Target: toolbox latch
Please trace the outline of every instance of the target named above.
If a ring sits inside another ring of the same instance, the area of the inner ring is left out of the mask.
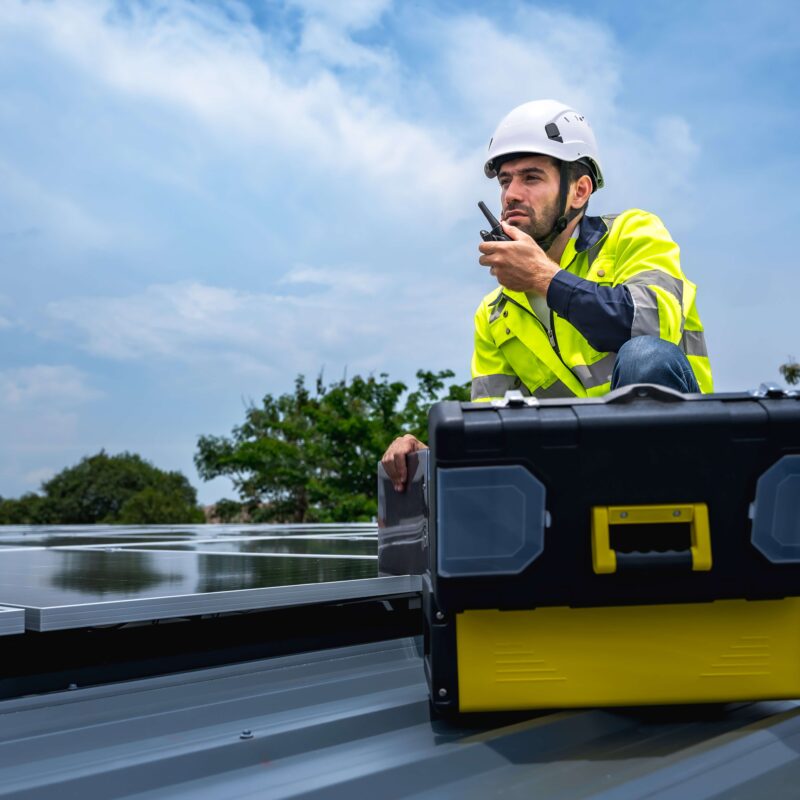
[[[537,398],[523,395],[521,391],[517,390],[510,390],[506,391],[503,399],[491,401],[491,405],[496,408],[532,406],[538,406],[539,402]]]
[[[799,394],[794,390],[786,390],[780,386],[773,383],[761,383],[758,389],[751,392],[751,395],[757,398],[772,398],[795,397]]]
[[[686,396],[680,392],[657,384],[634,384],[621,387],[604,395],[603,402],[610,404],[617,404],[630,403],[642,398],[649,398],[666,402],[674,402],[686,400]]]

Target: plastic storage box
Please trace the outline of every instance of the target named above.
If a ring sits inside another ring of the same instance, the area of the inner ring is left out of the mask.
[[[558,707],[732,701],[800,697],[800,400],[796,397],[755,397],[748,395],[683,396],[658,387],[627,387],[601,399],[540,401],[513,397],[506,405],[437,403],[430,415],[429,551],[424,594],[426,667],[433,704],[443,712]]]

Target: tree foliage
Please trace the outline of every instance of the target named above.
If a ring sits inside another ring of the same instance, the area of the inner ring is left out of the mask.
[[[42,485],[43,495],[29,494],[18,499],[0,501],[0,524],[75,524],[116,523],[131,524],[204,522],[204,514],[197,506],[196,491],[181,473],[160,470],[136,454],[126,453],[111,456],[102,451],[96,455],[85,457],[77,465],[66,468]]]
[[[319,377],[312,392],[301,375],[296,379],[294,392],[277,397],[267,394],[259,405],[247,407],[243,424],[234,428],[231,436],[201,436],[194,462],[205,481],[223,475],[232,479],[247,517],[254,521],[324,522],[369,520],[376,511],[376,465],[391,440],[405,431],[424,439],[427,434],[427,412],[431,403],[439,399],[467,400],[470,393],[465,386],[444,383],[455,374],[449,370],[435,372],[417,371],[418,387],[406,397],[403,407],[398,406],[408,387],[399,381],[390,382],[386,374],[332,382],[327,387]],[[229,520],[233,511],[229,500],[222,509]]]
[[[800,383],[800,364],[791,356],[789,356],[787,362],[779,367],[780,372],[788,384],[792,385]]]

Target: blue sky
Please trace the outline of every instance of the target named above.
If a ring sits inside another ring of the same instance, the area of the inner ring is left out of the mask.
[[[496,123],[514,105],[540,96],[562,99],[588,115],[599,141],[607,186],[592,199],[593,214],[642,207],[659,214],[681,246],[684,270],[695,281],[718,390],[741,390],[778,377],[777,367],[790,354],[800,355],[798,264],[791,243],[798,219],[800,10],[796,2],[624,2],[394,3],[389,0],[252,2],[2,1],[0,12],[0,496],[36,490],[43,479],[98,449],[136,451],[161,467],[184,470],[207,503],[232,492],[224,480],[200,484],[191,462],[198,434],[229,433],[249,400],[290,389],[295,375],[383,372],[410,382],[417,368],[451,368],[467,380],[473,309],[493,283],[477,262],[478,198],[497,208],[497,188],[482,176],[483,153]]]

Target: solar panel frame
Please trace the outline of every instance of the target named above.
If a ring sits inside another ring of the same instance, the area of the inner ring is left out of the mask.
[[[272,609],[343,601],[416,595],[422,590],[421,577],[408,575],[369,578],[311,584],[296,584],[285,586],[114,600],[58,606],[24,606],[25,627],[30,630],[41,632],[214,614]]]
[[[20,634],[25,632],[25,613],[23,609],[15,607],[4,606],[0,606],[0,636],[13,635]]]

